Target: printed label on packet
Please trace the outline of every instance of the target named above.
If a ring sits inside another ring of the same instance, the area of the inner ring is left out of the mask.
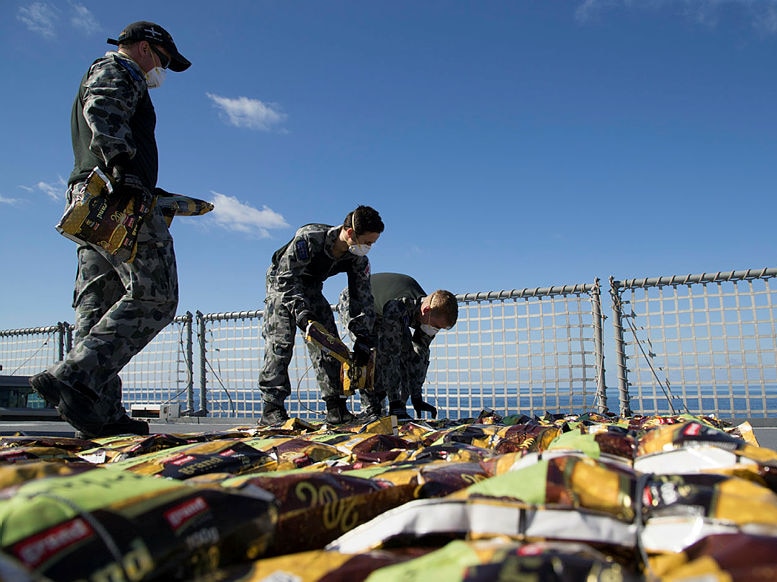
[[[92,536],[94,532],[91,526],[82,518],[76,518],[40,533],[14,545],[12,551],[26,566],[36,568],[60,552]]]
[[[204,513],[210,509],[206,501],[201,497],[196,497],[165,512],[164,517],[174,531],[178,531],[182,527],[196,517]]]

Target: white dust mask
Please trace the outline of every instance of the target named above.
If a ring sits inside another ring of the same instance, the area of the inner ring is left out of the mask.
[[[352,244],[354,245],[349,245],[348,249],[350,253],[356,256],[366,256],[370,250],[371,246],[367,244]]]
[[[428,324],[421,324],[420,327],[421,331],[425,334],[432,337],[436,335],[440,330],[440,329]]]
[[[159,67],[154,67],[149,71],[144,74],[147,82],[148,89],[156,88],[160,87],[163,83],[166,77],[166,69]]]

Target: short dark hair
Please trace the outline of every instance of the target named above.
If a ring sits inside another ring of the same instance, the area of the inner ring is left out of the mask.
[[[456,324],[458,317],[458,303],[454,294],[446,290],[438,290],[430,294],[429,303],[432,313],[438,313],[445,318],[449,328]]]
[[[385,227],[383,222],[378,212],[374,209],[365,205],[360,205],[346,216],[343,225],[347,228],[351,228],[355,231],[356,235],[361,235],[369,232],[382,233]]]

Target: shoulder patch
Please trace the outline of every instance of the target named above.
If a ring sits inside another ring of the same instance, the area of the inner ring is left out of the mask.
[[[295,252],[297,260],[304,261],[309,260],[310,256],[307,241],[303,240],[298,240],[295,244]]]

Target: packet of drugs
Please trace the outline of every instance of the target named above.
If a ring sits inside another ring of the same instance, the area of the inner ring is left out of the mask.
[[[80,244],[89,243],[99,246],[122,262],[130,262],[134,259],[138,234],[145,218],[153,208],[154,198],[147,190],[139,195],[130,197],[117,195],[110,180],[100,168],[96,167],[77,191],[73,192],[72,198],[55,228],[64,236]]]

